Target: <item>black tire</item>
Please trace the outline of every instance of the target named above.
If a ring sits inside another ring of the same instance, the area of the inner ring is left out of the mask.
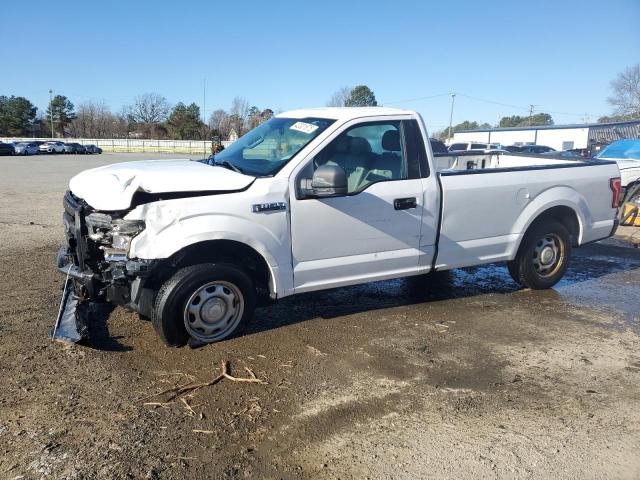
[[[151,319],[155,329],[163,341],[169,346],[181,346],[185,344],[191,335],[197,342],[211,343],[227,339],[239,334],[244,330],[254,314],[256,302],[256,291],[253,281],[245,271],[235,265],[222,263],[218,264],[202,264],[185,267],[179,270],[161,286],[155,298]],[[242,301],[242,309],[235,315],[231,326],[222,332],[214,339],[206,339],[198,335],[195,331],[190,334],[187,329],[185,320],[187,303],[192,301],[193,297],[207,285],[216,282],[222,282],[221,289],[228,285],[233,289],[237,289],[234,298],[239,297],[238,304]]]
[[[549,221],[533,224],[525,235],[515,259],[507,263],[508,270],[512,278],[518,283],[525,287],[533,289],[548,289],[557,283],[565,274],[572,251],[571,237],[566,227],[555,221]],[[552,260],[543,261],[543,256],[553,255]],[[548,254],[544,249],[550,249],[554,253]]]

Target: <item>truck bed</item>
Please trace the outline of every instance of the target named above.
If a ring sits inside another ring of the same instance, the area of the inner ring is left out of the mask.
[[[477,153],[448,154],[434,154],[437,171],[446,171],[506,168],[563,165],[561,164],[576,164],[576,162],[589,162],[591,159],[570,159],[563,157],[548,155],[537,155],[512,153],[508,154],[502,153]]]
[[[620,176],[616,163],[594,159],[574,160],[554,157],[510,154],[440,156],[438,166],[450,165],[438,172],[442,189],[441,227],[436,268],[453,268],[512,259],[523,235],[532,220],[545,210],[555,206],[569,208],[577,213],[580,233],[574,241],[577,245],[609,237],[614,226],[611,210],[611,191],[608,179]]]

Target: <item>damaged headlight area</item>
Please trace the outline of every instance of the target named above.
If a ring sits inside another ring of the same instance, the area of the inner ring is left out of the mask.
[[[126,259],[128,253],[133,239],[146,228],[143,221],[137,220],[129,220],[114,218],[108,214],[95,212],[86,216],[86,222],[89,239],[96,243],[104,253],[105,259],[107,261]]]

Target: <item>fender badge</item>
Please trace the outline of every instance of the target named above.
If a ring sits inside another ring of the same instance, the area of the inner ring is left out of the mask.
[[[286,210],[287,206],[286,202],[274,202],[270,203],[254,204],[252,207],[252,212],[257,213]]]

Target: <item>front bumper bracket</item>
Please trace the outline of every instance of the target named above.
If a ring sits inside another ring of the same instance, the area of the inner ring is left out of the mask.
[[[89,303],[78,298],[75,291],[75,281],[67,277],[63,290],[62,298],[55,325],[51,335],[51,339],[62,341],[76,343],[88,339],[87,319]]]

